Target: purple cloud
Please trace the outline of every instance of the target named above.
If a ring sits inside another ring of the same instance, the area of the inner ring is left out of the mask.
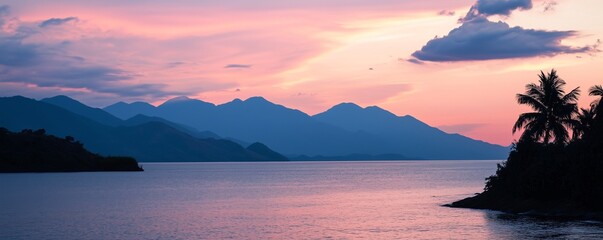
[[[61,25],[68,22],[72,21],[76,21],[79,19],[75,17],[68,17],[66,18],[51,18],[40,23],[38,26],[42,28],[50,26]]]
[[[479,13],[484,14],[488,16],[493,15],[502,15],[506,16],[510,15],[513,10],[519,9],[524,10],[528,10],[532,8],[532,0],[478,0],[475,7]]]
[[[437,126],[437,128],[449,133],[466,133],[471,132],[476,129],[483,127],[486,124],[476,123],[471,123],[467,124],[461,124],[445,125]]]
[[[559,43],[562,39],[576,35],[576,31],[546,31],[542,30],[526,29],[519,27],[509,27],[509,25],[503,22],[492,22],[484,18],[480,18],[464,23],[459,27],[453,30],[447,35],[441,38],[436,38],[429,41],[419,50],[414,52],[412,56],[420,60],[427,61],[458,61],[521,58],[539,56],[553,56],[558,54],[571,53],[580,53],[591,52],[597,49],[593,46],[577,47],[566,46]]]
[[[2,27],[3,26],[5,22],[5,18],[9,16],[10,10],[9,6],[5,5],[1,5],[3,6],[0,6],[0,27]]]
[[[511,12],[518,9],[523,10],[528,10],[532,8],[532,4],[531,0],[478,0],[469,10],[465,17],[459,19],[459,23],[470,21],[477,18],[484,18],[490,16],[495,15],[510,16]]]
[[[438,12],[438,15],[443,16],[453,16],[455,15],[455,11],[446,10],[442,10]]]
[[[598,51],[598,45],[579,47],[566,46],[561,44],[562,39],[578,35],[576,31],[552,31],[529,29],[525,29],[521,27],[510,27],[507,23],[490,21],[486,18],[491,15],[499,15],[508,16],[516,9],[525,10],[533,8],[531,0],[478,0],[471,8],[465,17],[460,19],[461,26],[450,31],[445,37],[431,39],[419,50],[411,54],[415,59],[410,62],[427,61],[441,62],[452,61],[486,60],[497,59],[522,58],[541,56],[553,56],[558,54],[579,53],[589,53]]]
[[[252,66],[253,65],[243,64],[229,64],[223,67],[226,68],[251,68]]]
[[[555,1],[546,1],[542,3],[543,7],[543,11],[545,12],[552,11],[556,8],[555,7],[558,3]]]
[[[29,43],[27,39],[41,33],[25,24],[14,31],[5,31],[0,27],[0,65],[0,83],[16,85],[31,85],[43,88],[59,88],[86,89],[99,93],[108,93],[126,97],[133,97],[146,96],[161,97],[187,93],[169,91],[165,90],[166,85],[158,84],[136,84],[129,82],[136,75],[121,69],[87,62],[85,58],[69,54],[67,49],[70,45],[63,42],[57,44],[47,43]],[[0,6],[0,26],[3,26],[8,21],[20,23],[18,19],[10,16],[10,8],[6,6]],[[66,22],[78,19],[70,16],[70,18],[52,18],[41,23],[37,26],[42,28],[52,25],[59,25]]]
[[[425,63],[419,60],[414,58],[409,58],[411,59],[406,59],[405,61],[415,64],[421,65]]]

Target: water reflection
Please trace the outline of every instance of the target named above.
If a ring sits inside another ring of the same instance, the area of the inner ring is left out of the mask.
[[[484,216],[491,236],[502,237],[509,239],[601,239],[603,236],[603,223],[596,221],[582,221],[578,220],[574,221],[535,217],[516,214],[510,214],[493,211],[484,211]]]
[[[487,211],[449,208],[439,206],[467,196],[482,189],[484,178],[493,173],[496,167],[496,161],[420,161],[416,162],[243,163],[145,164],[145,173],[9,174],[0,176],[0,212],[0,239],[268,239],[305,239],[325,238],[348,239],[502,239],[603,237],[600,223],[542,221]]]

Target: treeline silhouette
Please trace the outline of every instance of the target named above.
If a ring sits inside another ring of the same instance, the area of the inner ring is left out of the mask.
[[[513,132],[523,130],[521,137],[514,145],[507,160],[499,165],[496,174],[487,178],[484,193],[451,204],[449,206],[500,210],[511,212],[538,212],[550,215],[581,216],[603,211],[603,106],[601,99],[603,88],[599,85],[589,88],[589,95],[598,97],[589,108],[578,109],[577,101],[581,90],[576,88],[566,93],[564,89],[565,83],[554,70],[546,74],[541,71],[539,82],[526,85],[526,93],[516,95],[518,103],[530,106],[535,111],[521,114],[513,127]]]
[[[65,172],[88,171],[141,171],[143,170],[135,159],[130,157],[104,157],[90,152],[85,149],[81,143],[70,136],[63,138],[59,138],[51,135],[47,135],[44,129],[35,130],[25,129],[18,133],[11,132],[4,128],[0,128],[0,172]]]

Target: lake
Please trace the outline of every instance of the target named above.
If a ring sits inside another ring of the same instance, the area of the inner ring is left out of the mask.
[[[381,161],[377,162],[291,162],[269,163],[144,163],[145,172],[9,174],[0,174],[0,239],[328,239],[508,239],[553,238],[568,239],[603,238],[603,226],[602,222],[586,221],[564,222],[538,219],[489,211],[447,208],[440,205],[469,196],[482,190],[485,178],[495,172],[497,161]]]

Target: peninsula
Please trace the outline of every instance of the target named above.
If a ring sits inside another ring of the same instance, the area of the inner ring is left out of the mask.
[[[47,135],[44,129],[40,129],[35,131],[27,129],[17,133],[11,132],[4,128],[0,128],[0,173],[6,173],[29,172],[70,172],[93,171],[143,171],[134,158],[128,157],[106,157],[92,153],[85,149],[81,143],[72,137],[59,138],[51,135]]]

